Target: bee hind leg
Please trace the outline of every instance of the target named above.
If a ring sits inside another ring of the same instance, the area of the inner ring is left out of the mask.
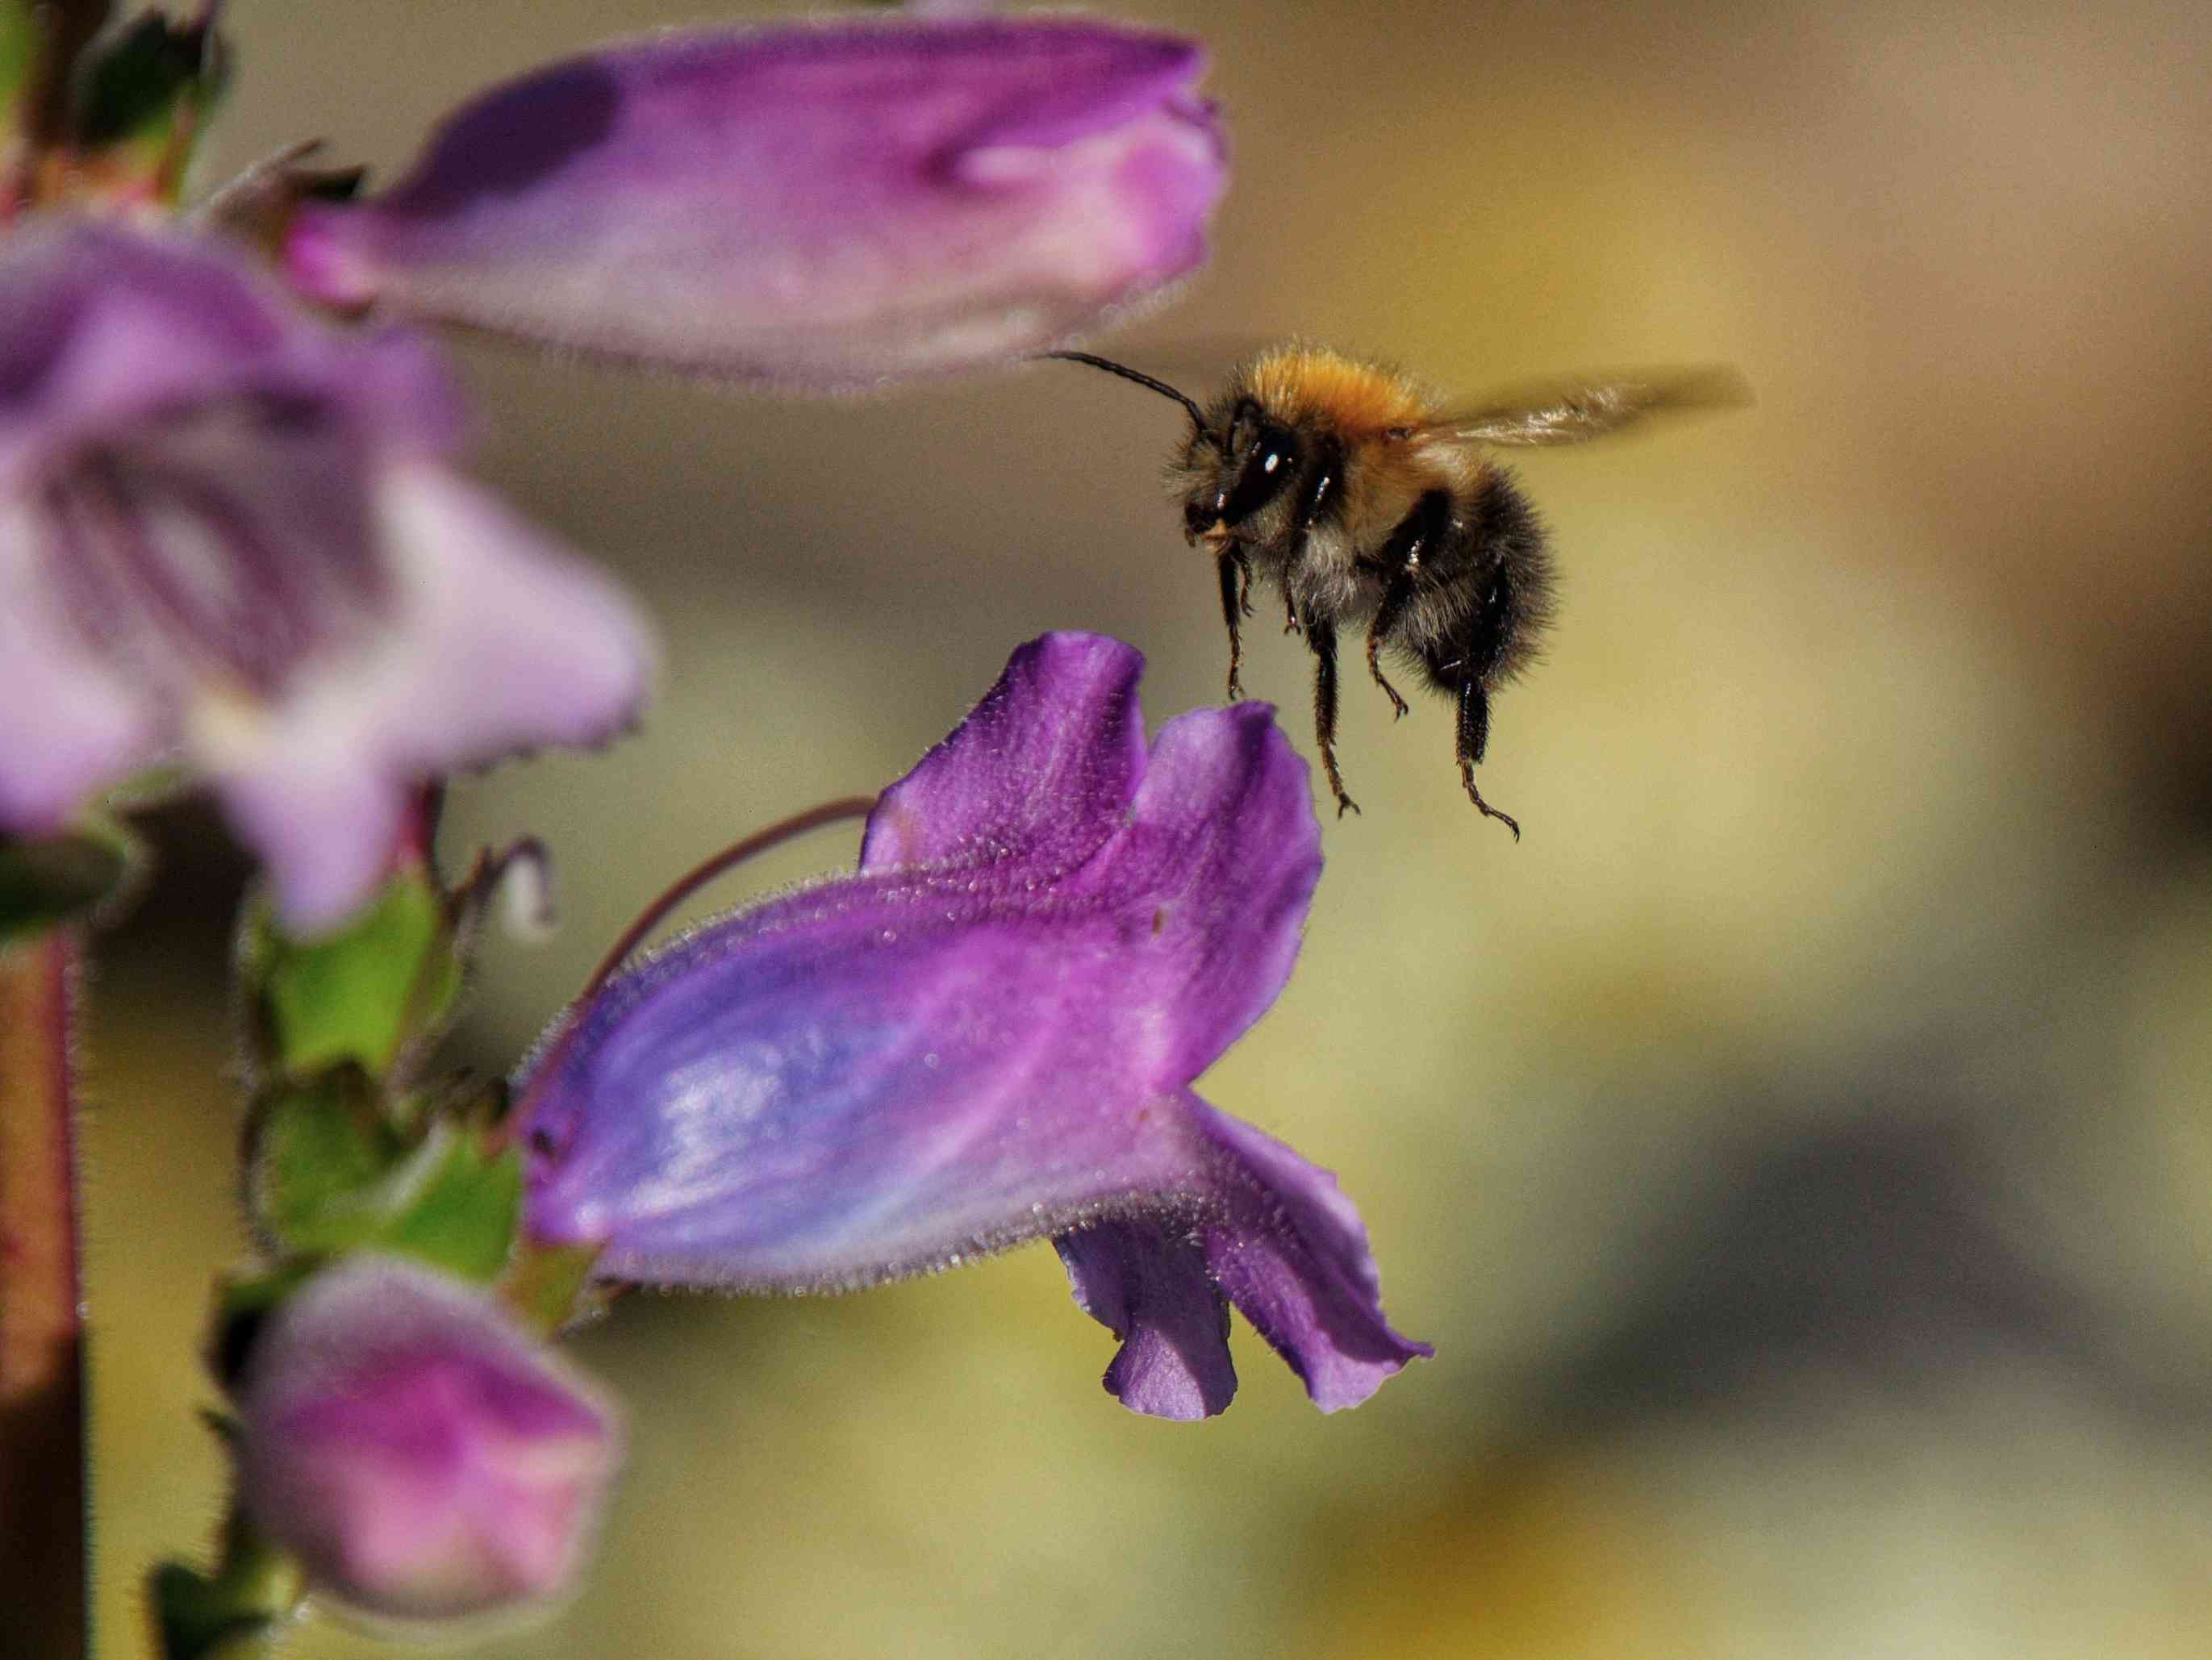
[[[1516,818],[1486,802],[1475,782],[1474,769],[1482,759],[1486,748],[1490,721],[1489,696],[1478,678],[1463,680],[1459,689],[1456,730],[1456,751],[1462,782],[1473,804],[1486,816],[1499,820],[1510,830],[1517,843],[1522,832]]]
[[[1356,813],[1361,811],[1345,789],[1334,751],[1339,698],[1335,629],[1316,618],[1304,618],[1304,634],[1316,657],[1316,669],[1314,697],[1317,744],[1326,776],[1336,800],[1340,818],[1348,810]]]

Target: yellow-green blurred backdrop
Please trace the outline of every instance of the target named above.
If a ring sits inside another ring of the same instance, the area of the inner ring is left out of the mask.
[[[1253,338],[1289,331],[1399,358],[1462,392],[1558,369],[1731,361],[1758,389],[1752,411],[1526,464],[1565,566],[1563,617],[1547,664],[1500,701],[1486,790],[1527,827],[1517,848],[1460,796],[1441,704],[1396,725],[1353,684],[1342,752],[1366,816],[1336,823],[1299,973],[1277,1011],[1203,1083],[1208,1096],[1338,1171],[1369,1220],[1393,1318],[1439,1351],[1354,1414],[1323,1420],[1247,1330],[1235,1408],[1196,1428],[1137,1420],[1097,1389],[1111,1341],[1073,1309],[1047,1249],[839,1302],[635,1299],[574,1346],[629,1402],[632,1456],[587,1589],[549,1627],[463,1646],[483,1656],[944,1657],[2190,1656],[2212,1650],[2212,489],[2204,457],[2212,396],[2212,15],[2198,5],[1269,5],[1146,4],[1211,41],[1237,161],[1209,271],[1106,350],[1200,383]],[[495,946],[458,1058],[503,1069],[669,875],[747,828],[896,775],[988,685],[1013,644],[1049,627],[1110,630],[1147,651],[1152,718],[1218,697],[1225,656],[1209,571],[1184,548],[1156,479],[1175,412],[1125,386],[1057,365],[863,402],[787,404],[469,347],[485,476],[622,575],[666,629],[666,686],[645,732],[602,757],[550,757],[456,787],[449,846],[538,830],[558,858],[565,922],[551,947]],[[157,1552],[205,1547],[221,1480],[192,1356],[212,1273],[236,1251],[223,934],[238,869],[209,818],[162,819],[167,880],[100,953],[88,1147],[102,1653],[142,1652],[135,1586]],[[389,173],[432,118],[483,81],[671,16],[649,0],[236,0],[240,77],[209,179],[303,135]],[[1262,629],[1245,673],[1308,745],[1305,654]],[[830,833],[736,879],[721,901],[849,860],[854,837]],[[379,1645],[319,1620],[296,1653],[365,1657]]]

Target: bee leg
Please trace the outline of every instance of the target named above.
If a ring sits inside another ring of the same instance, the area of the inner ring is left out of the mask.
[[[1233,545],[1218,558],[1218,568],[1221,603],[1229,636],[1231,655],[1227,682],[1227,696],[1231,702],[1242,701],[1243,695],[1240,678],[1242,651],[1240,618],[1251,613],[1248,598],[1252,575],[1247,556]]]
[[[1462,781],[1472,801],[1485,816],[1498,819],[1510,830],[1516,842],[1522,836],[1516,819],[1486,803],[1475,783],[1474,768],[1483,758],[1486,747],[1490,721],[1489,696],[1479,678],[1470,678],[1462,683],[1459,688],[1456,751]]]
[[[1347,809],[1355,812],[1361,811],[1345,790],[1334,751],[1339,698],[1335,629],[1316,618],[1305,619],[1304,633],[1317,661],[1314,697],[1317,743],[1328,781],[1336,800],[1340,818]]]
[[[1387,587],[1366,636],[1366,658],[1371,678],[1388,696],[1394,708],[1394,718],[1402,718],[1407,711],[1407,702],[1382,674],[1379,662],[1379,649],[1397,627],[1423,576],[1422,552],[1437,544],[1450,532],[1451,498],[1446,491],[1434,490],[1425,493],[1395,527],[1371,565],[1387,577]]]
[[[1413,593],[1419,570],[1417,554],[1413,562],[1404,568],[1394,578],[1371,623],[1366,638],[1366,658],[1371,678],[1388,696],[1394,708],[1394,719],[1402,718],[1409,710],[1407,702],[1380,671],[1379,651],[1382,642],[1395,626]]]
[[[1318,525],[1340,514],[1340,483],[1345,464],[1345,450],[1340,440],[1326,436],[1317,443],[1297,520],[1291,567],[1304,558],[1310,534]],[[1301,632],[1301,621],[1286,587],[1285,594],[1286,618],[1283,632],[1287,635]]]

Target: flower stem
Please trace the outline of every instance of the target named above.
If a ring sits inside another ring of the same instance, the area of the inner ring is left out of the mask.
[[[8,1609],[9,1638],[25,1643],[24,1651],[64,1659],[88,1652],[82,1337],[75,1177],[72,1034],[80,940],[65,927],[15,946],[0,946],[0,1514],[9,1523],[0,1557],[0,1607]]]

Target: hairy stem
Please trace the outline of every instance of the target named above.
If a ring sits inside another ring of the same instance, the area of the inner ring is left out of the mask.
[[[0,949],[0,1608],[7,1609],[8,1638],[25,1643],[23,1651],[64,1659],[88,1652],[82,1335],[75,1178],[72,1038],[80,940],[73,930],[58,929],[33,942]]]

